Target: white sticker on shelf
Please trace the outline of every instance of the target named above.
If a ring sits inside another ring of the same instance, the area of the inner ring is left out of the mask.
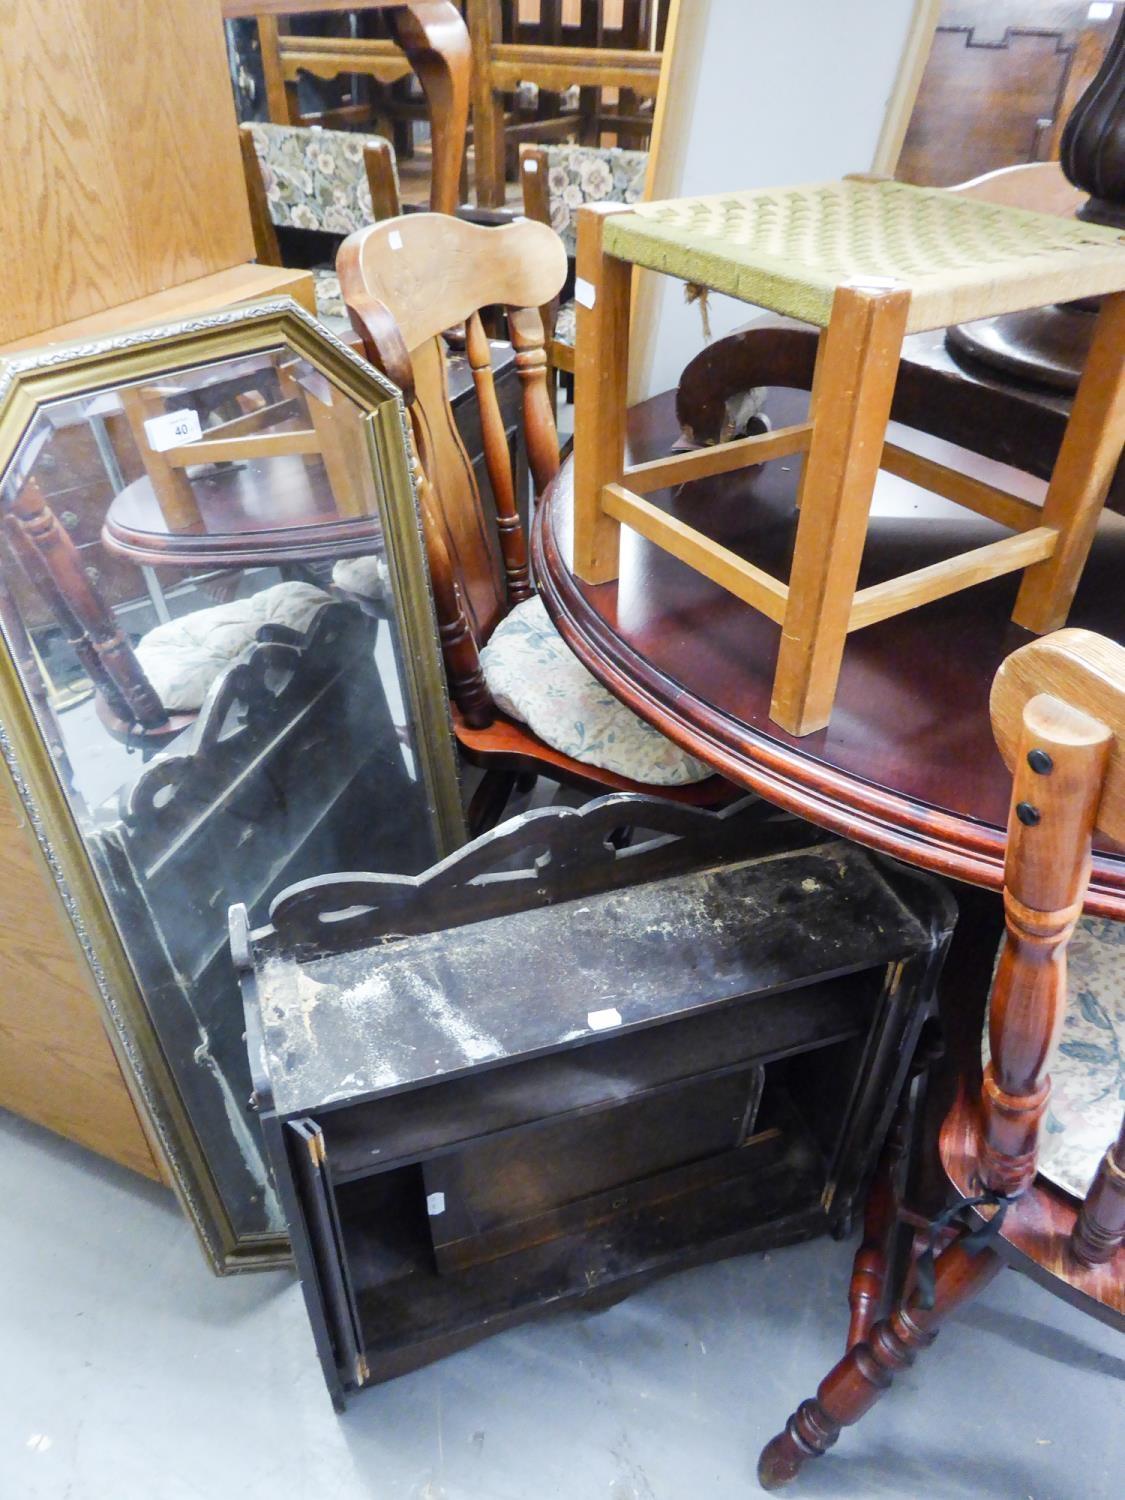
[[[597,1031],[613,1028],[622,1024],[622,1018],[619,1011],[615,1008],[608,1008],[588,1013],[587,1018],[587,1023],[590,1029]]]
[[[193,409],[182,409],[147,419],[144,423],[146,438],[151,450],[155,452],[163,452],[181,445],[193,443],[201,439],[202,433],[199,416]]]
[[[1111,0],[1095,0],[1095,3],[1090,4],[1088,12],[1088,20],[1097,21],[1109,19],[1113,14],[1114,6]]]
[[[539,170],[539,162],[535,157],[524,157],[521,164],[524,171],[529,174],[537,174]]]
[[[596,302],[596,289],[587,279],[577,278],[575,282],[574,296],[577,302],[588,309],[593,309]]]
[[[428,1195],[426,1200],[428,1216],[433,1217],[439,1216],[445,1212],[445,1196],[443,1192],[435,1192]]]

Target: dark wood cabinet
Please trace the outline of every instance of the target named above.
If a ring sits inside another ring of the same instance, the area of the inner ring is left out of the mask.
[[[242,979],[256,1097],[326,1378],[334,1397],[406,1371],[552,1306],[617,1297],[656,1275],[694,1262],[848,1227],[902,1088],[952,928],[953,904],[940,886],[752,802],[718,815],[614,796],[575,812],[533,813],[480,840],[415,882],[346,874],[295,887],[272,903],[272,926],[250,933],[239,907],[232,912],[232,943]],[[627,848],[614,844],[622,826],[634,831]]]

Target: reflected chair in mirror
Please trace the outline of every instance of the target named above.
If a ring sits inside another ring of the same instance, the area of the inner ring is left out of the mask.
[[[363,429],[346,398],[305,361],[292,356],[257,358],[222,380],[170,380],[122,387],[117,395],[145,472],[119,491],[106,512],[101,538],[108,551],[137,565],[237,568],[261,565],[307,569],[320,560],[346,561],[382,555],[382,527],[372,505],[370,469]],[[151,423],[176,414],[199,418],[198,434],[168,448],[154,440]]]
[[[520,173],[525,214],[529,218],[549,225],[561,238],[572,266],[577,252],[577,226],[574,216],[577,207],[588,202],[605,201],[633,204],[643,199],[649,158],[648,151],[563,144],[555,146],[529,145],[520,148]],[[543,308],[544,325],[551,331],[546,346],[551,367],[573,375],[576,320],[576,305],[572,294],[560,303]],[[572,273],[567,284],[573,287]]]
[[[931,1345],[940,1325],[1010,1263],[1078,1308],[1125,1329],[1125,1128],[1120,1117],[1125,1088],[1125,926],[1082,914],[1096,835],[1120,843],[1125,836],[1125,648],[1085,630],[1064,629],[1018,649],[1002,665],[992,685],[991,708],[994,737],[1013,776],[1004,889],[1006,932],[993,978],[985,1046],[959,1061],[959,1092],[939,1135],[941,1161],[958,1201],[931,1226],[927,1247],[914,1265],[904,1301],[887,1317],[878,1318],[879,1237],[894,1230],[895,1196],[877,1181],[886,1218],[881,1226],[868,1222],[868,1242],[853,1275],[851,1348],[761,1454],[758,1476],[766,1489],[777,1488],[835,1443],[842,1427],[858,1421],[916,1356]]]
[[[298,99],[300,74],[324,80],[340,77],[369,80],[384,91],[381,106],[353,105],[320,117],[322,123],[371,119],[393,131],[403,157],[412,151],[412,121],[428,117],[431,129],[430,209],[452,214],[458,204],[468,126],[472,64],[468,29],[453,0],[367,0],[353,6],[331,0],[328,10],[352,12],[362,34],[345,36],[293,34],[286,17],[307,12],[301,0],[269,0],[268,9],[258,9],[251,0],[222,0],[226,16],[254,15],[257,19],[269,116],[274,122],[292,124],[312,123],[312,117],[301,114]],[[386,86],[407,85],[411,72],[417,77],[426,100],[424,105],[397,90],[387,98]],[[370,35],[371,30],[386,30],[387,36]]]
[[[454,729],[463,756],[486,772],[469,812],[475,833],[497,821],[518,777],[543,775],[588,791],[637,790],[703,805],[727,799],[729,785],[644,722],[595,682],[564,644],[534,590],[510,455],[497,408],[488,344],[479,315],[481,307],[504,306],[523,390],[523,427],[535,491],[540,494],[559,471],[558,442],[549,391],[541,307],[557,296],[566,275],[566,251],[552,230],[528,221],[491,229],[438,215],[411,215],[370,227],[344,241],[338,261],[341,287],[369,358],[403,391],[412,420],[414,456],[426,546],[451,697]],[[462,322],[480,408],[492,505],[485,507],[449,406],[442,330]]]
[[[277,229],[292,229],[345,235],[369,223],[397,216],[401,209],[395,156],[391,143],[382,137],[316,127],[259,122],[240,126],[240,141],[258,263],[284,266]],[[318,315],[332,326],[347,327],[347,317],[334,267],[313,269]]]
[[[122,629],[81,560],[71,538],[45,500],[33,473],[15,487],[3,523],[8,555],[59,626],[95,691],[99,718],[114,737],[129,743],[159,748],[194,722],[216,680],[258,640],[274,638],[298,645],[322,608],[332,602],[330,593],[303,582],[282,582],[246,598],[199,610],[156,626],[134,644]]]

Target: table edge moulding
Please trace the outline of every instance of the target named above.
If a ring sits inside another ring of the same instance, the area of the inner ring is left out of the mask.
[[[531,535],[532,563],[543,602],[567,644],[596,678],[643,718],[732,781],[825,828],[918,867],[996,891],[1003,887],[1005,836],[1002,811],[969,805],[961,807],[918,793],[855,753],[842,756],[827,731],[808,739],[792,736],[748,709],[757,709],[758,699],[734,705],[703,675],[684,674],[635,630],[618,622],[618,584],[587,585],[570,562],[575,461],[570,459],[539,502]],[[1096,848],[1086,912],[1125,921],[1125,855],[1114,846]],[[667,450],[676,435],[670,397],[658,397],[630,411],[630,447],[644,456]],[[682,599],[654,601],[655,616],[686,642],[691,608],[707,609],[695,593],[687,606]],[[866,744],[868,731],[853,694],[845,700],[854,733]],[[990,652],[1011,650],[1006,638],[988,641],[981,673],[990,680]],[[675,509],[693,507],[695,486]],[[716,457],[721,449],[700,449],[700,458]],[[1117,545],[1103,549],[1111,564]],[[1111,542],[1120,541],[1116,516]],[[896,741],[895,748],[909,755],[909,746]],[[877,691],[867,674],[863,689]],[[699,494],[715,494],[700,483]],[[967,620],[969,602],[959,607]],[[1002,767],[996,756],[998,785]],[[639,574],[629,574],[632,589]]]

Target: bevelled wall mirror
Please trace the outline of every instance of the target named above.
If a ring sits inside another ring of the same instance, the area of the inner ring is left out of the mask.
[[[0,714],[7,765],[82,947],[138,1112],[217,1269],[265,1263],[287,1253],[284,1223],[264,1158],[252,1104],[239,994],[227,947],[227,907],[240,900],[264,923],[271,896],[294,881],[342,868],[419,872],[463,840],[457,773],[398,392],[291,302],[283,300],[91,344],[52,349],[0,364]]]

